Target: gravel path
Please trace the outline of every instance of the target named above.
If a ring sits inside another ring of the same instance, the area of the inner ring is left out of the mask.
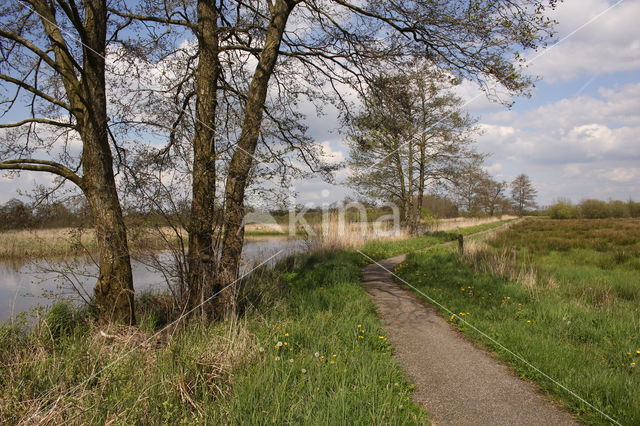
[[[376,304],[389,340],[395,349],[395,357],[417,389],[414,394],[414,401],[426,409],[435,425],[576,425],[575,419],[541,395],[532,384],[519,379],[510,368],[464,338],[432,308],[421,303],[410,293],[395,283],[391,274],[373,263],[363,269],[363,285]],[[392,270],[405,259],[404,255],[378,262],[387,269]]]

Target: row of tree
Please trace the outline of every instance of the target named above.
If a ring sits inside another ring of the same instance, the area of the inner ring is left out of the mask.
[[[96,311],[100,322],[135,323],[134,288],[122,206],[133,203],[165,211],[170,219],[175,206],[190,205],[189,216],[180,223],[166,222],[177,231],[183,225],[188,234],[179,300],[184,310],[222,317],[234,311],[233,286],[237,276],[244,237],[242,223],[247,197],[266,189],[264,183],[276,180],[284,187],[304,170],[327,176],[332,168],[322,162],[322,149],[307,136],[298,107],[301,98],[317,103],[334,102],[348,117],[353,109],[347,93],[364,94],[377,84],[379,72],[400,70],[417,61],[459,78],[502,87],[512,93],[524,93],[532,84],[517,65],[526,61],[520,52],[537,48],[548,40],[554,23],[545,15],[545,7],[554,5],[556,0],[498,0],[491,2],[445,1],[251,0],[245,1],[185,0],[162,2],[151,0],[1,0],[0,5],[0,69],[2,117],[23,117],[0,125],[0,170],[48,172],[59,178],[44,194],[68,181],[85,197],[97,237],[99,277],[94,290]],[[405,188],[414,198],[417,190],[410,176]]]
[[[38,205],[34,208],[17,199],[12,199],[0,206],[0,230],[36,228],[74,227],[88,224],[88,210],[83,206],[78,207],[62,202],[57,202]]]
[[[640,217],[640,202],[635,202],[632,200],[625,202],[618,200],[611,200],[607,202],[594,199],[586,199],[574,206],[570,200],[559,200],[547,209],[547,214],[551,217],[557,219],[563,219],[586,218],[590,219],[607,218],[627,218],[631,217],[636,218]]]

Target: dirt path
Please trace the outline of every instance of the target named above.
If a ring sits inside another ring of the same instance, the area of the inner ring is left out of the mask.
[[[392,274],[375,264],[363,268],[363,285],[376,304],[389,340],[395,349],[395,356],[416,388],[413,399],[430,413],[432,424],[441,425],[561,425],[578,424],[574,419],[540,394],[532,384],[519,379],[510,368],[464,338],[432,308],[421,303],[410,293],[394,282]],[[405,259],[404,255],[378,262],[386,269],[392,270]]]

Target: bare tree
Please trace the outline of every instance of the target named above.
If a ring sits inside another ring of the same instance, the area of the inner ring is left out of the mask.
[[[174,28],[178,25],[193,30],[197,36],[198,52],[215,57],[205,73],[195,73],[196,87],[217,90],[195,91],[196,104],[208,107],[208,114],[221,109],[215,107],[214,92],[218,102],[226,98],[222,94],[237,93],[241,107],[224,176],[220,207],[223,226],[219,248],[220,256],[217,267],[210,261],[216,254],[204,233],[212,228],[203,209],[211,207],[208,200],[194,201],[189,226],[190,234],[202,231],[201,250],[193,249],[191,267],[196,272],[204,268],[208,277],[216,276],[212,287],[208,278],[202,284],[211,287],[211,293],[221,291],[231,284],[237,275],[243,241],[242,221],[247,190],[258,167],[266,121],[270,118],[266,107],[272,93],[285,94],[291,99],[290,110],[295,110],[295,98],[305,95],[320,101],[330,97],[348,113],[349,98],[343,95],[348,86],[363,94],[367,82],[383,68],[394,69],[404,65],[409,57],[417,56],[428,59],[461,77],[476,80],[487,87],[494,82],[513,92],[525,92],[531,82],[512,61],[523,61],[518,50],[536,48],[547,41],[553,23],[544,16],[545,4],[553,6],[556,1],[508,0],[485,3],[460,1],[352,2],[341,0],[292,0],[215,2],[211,0],[198,0],[194,9],[192,1],[146,2],[137,10],[119,4],[115,13],[126,19]],[[194,179],[194,199],[213,188],[205,177],[210,176],[216,162],[206,161],[208,148],[194,146],[194,151],[203,154],[193,157],[193,169],[203,170],[203,179]],[[216,309],[221,316],[233,308],[230,288],[217,299]],[[198,117],[204,124],[198,132],[217,130],[214,116]],[[278,129],[286,143],[288,129]],[[212,141],[195,135],[195,141]],[[218,74],[218,82],[211,81]]]
[[[397,203],[400,207],[404,222],[411,233],[416,233],[419,227],[426,188],[445,181],[451,181],[462,170],[478,162],[482,157],[471,148],[472,136],[475,130],[473,119],[460,109],[461,99],[452,93],[453,82],[442,73],[423,65],[411,67],[401,73],[384,74],[372,82],[369,90],[362,99],[363,111],[352,122],[352,131],[350,135],[350,165],[353,171],[349,182],[370,198]]]
[[[499,211],[503,211],[508,204],[507,198],[505,193],[508,187],[507,181],[498,181],[492,178],[488,173],[485,173],[480,180],[479,188],[478,189],[479,203],[483,208],[486,214],[493,216]]]
[[[105,76],[105,58],[108,34],[107,9],[105,0],[64,1],[28,0],[20,2],[3,1],[0,10],[2,25],[0,31],[0,78],[3,87],[14,89],[4,95],[1,101],[3,117],[9,110],[29,117],[21,120],[0,125],[5,131],[0,140],[0,170],[48,172],[75,184],[87,199],[93,220],[98,248],[99,277],[94,290],[95,304],[99,322],[113,321],[128,324],[135,323],[134,294],[127,238],[113,172],[113,160],[109,138]],[[81,141],[81,152],[75,156],[73,145],[76,140]]]
[[[524,174],[520,174],[510,183],[512,199],[516,210],[519,216],[523,215],[525,210],[537,207],[535,201],[537,191],[528,176]]]

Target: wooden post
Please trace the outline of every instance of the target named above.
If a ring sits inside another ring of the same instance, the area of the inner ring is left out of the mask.
[[[463,236],[464,235],[460,234],[458,236],[458,242],[459,254],[462,255],[464,254],[464,241]]]

